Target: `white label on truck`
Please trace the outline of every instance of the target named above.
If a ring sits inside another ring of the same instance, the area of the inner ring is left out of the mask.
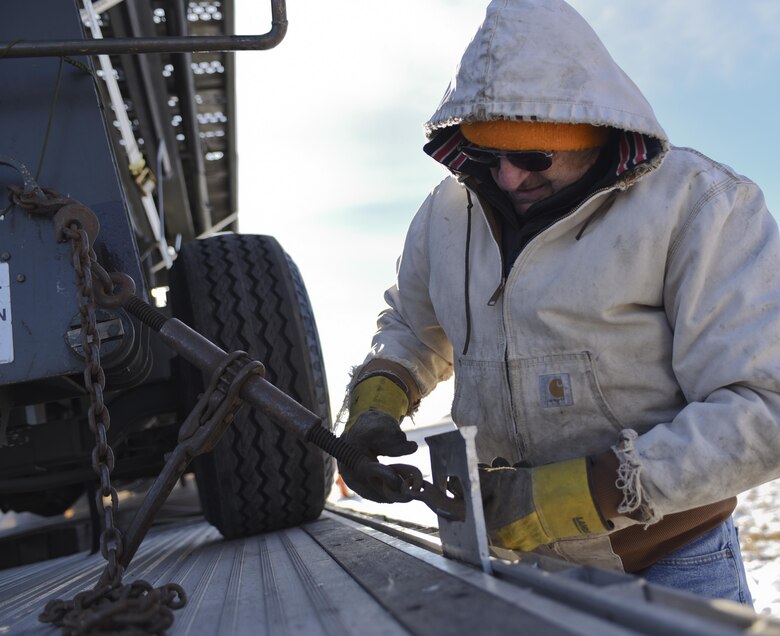
[[[0,364],[4,364],[12,362],[14,358],[13,353],[13,336],[11,312],[10,277],[8,263],[0,263]]]

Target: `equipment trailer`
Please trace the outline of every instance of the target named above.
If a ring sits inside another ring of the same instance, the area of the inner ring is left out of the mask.
[[[417,471],[401,473],[365,459],[333,436],[321,352],[307,293],[295,266],[273,237],[237,235],[235,129],[232,50],[271,48],[285,36],[285,1],[271,0],[272,28],[262,36],[233,35],[233,0],[39,0],[7,3],[0,31],[0,189],[9,196],[0,209],[0,509],[51,518],[41,529],[0,536],[0,633],[49,633],[38,617],[76,633],[125,628],[136,633],[403,634],[527,633],[538,634],[780,634],[777,623],[730,603],[714,603],[649,585],[634,577],[540,559],[515,562],[488,556],[475,481],[459,472],[466,500],[448,498],[441,483],[451,471],[473,469],[468,452],[435,458],[433,485]],[[323,507],[335,473],[333,457],[365,471],[405,497],[420,499],[439,513],[440,535]],[[193,497],[192,481],[164,503],[193,458],[198,517],[170,520],[170,508],[180,496]],[[120,497],[121,487],[157,478],[140,506]],[[87,520],[62,518],[86,492]],[[146,303],[167,289],[170,302],[156,309]]]

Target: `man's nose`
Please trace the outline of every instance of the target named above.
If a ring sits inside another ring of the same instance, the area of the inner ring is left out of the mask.
[[[499,166],[495,168],[494,177],[497,184],[502,190],[509,191],[513,191],[519,188],[527,178],[530,172],[514,165],[505,158],[501,157]]]

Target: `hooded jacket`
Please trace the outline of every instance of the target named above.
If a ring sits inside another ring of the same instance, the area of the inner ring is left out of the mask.
[[[617,484],[624,496],[618,510],[650,526],[668,515],[720,501],[780,475],[780,247],[777,229],[757,185],[694,150],[672,147],[644,96],[614,61],[583,18],[561,0],[493,0],[435,114],[426,125],[427,151],[454,173],[431,192],[412,221],[398,269],[397,284],[385,293],[386,303],[367,363],[376,358],[400,365],[410,373],[423,396],[454,372],[456,389],[451,413],[457,426],[476,425],[479,461],[501,456],[529,467],[612,450],[619,464]],[[499,222],[469,159],[460,153],[460,123],[497,119],[533,120],[610,126],[618,137],[614,177],[527,241],[512,264],[503,264]]]

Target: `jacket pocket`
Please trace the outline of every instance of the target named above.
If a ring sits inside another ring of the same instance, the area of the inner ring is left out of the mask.
[[[616,441],[617,434],[623,427],[604,398],[590,352],[582,352],[513,360],[509,362],[509,377],[517,434],[527,441],[527,460],[531,466],[604,451]]]
[[[482,462],[491,462],[493,458],[501,456],[513,463],[519,461],[524,454],[524,442],[517,434],[512,415],[510,397],[508,389],[506,364],[502,361],[476,359],[465,356],[455,360],[455,390],[452,409],[453,420],[459,426],[473,425],[477,427],[476,445],[478,458]]]

